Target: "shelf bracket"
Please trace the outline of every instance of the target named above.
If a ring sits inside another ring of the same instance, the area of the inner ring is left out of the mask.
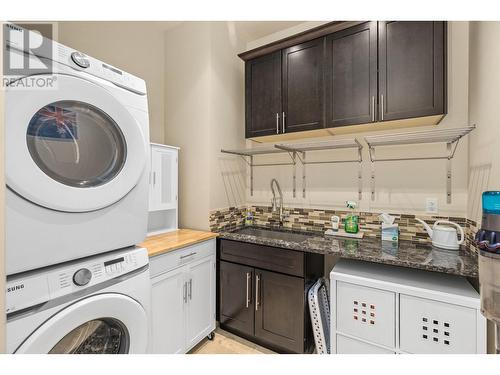
[[[451,192],[451,180],[452,176],[451,165],[451,160],[454,155],[458,142],[458,140],[455,145],[455,148],[452,154],[452,145],[451,143],[447,143],[446,147],[447,147],[448,154],[451,155],[447,158],[446,165],[447,170],[446,183],[446,194],[447,204],[451,204],[452,193]]]
[[[253,172],[254,174],[253,167],[253,156],[250,156],[250,176],[250,195],[253,196],[254,178]]]
[[[374,157],[375,152],[374,148],[370,147],[369,146],[369,151],[371,163],[371,174],[370,178],[371,194],[371,200],[374,201],[375,201],[375,168]]]
[[[296,198],[296,152],[291,153],[289,152],[290,157],[292,158],[293,166],[293,198]]]
[[[302,152],[302,193],[302,197],[305,198],[306,198],[306,153],[304,152]]]

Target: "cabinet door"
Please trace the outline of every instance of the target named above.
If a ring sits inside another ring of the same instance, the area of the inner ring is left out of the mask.
[[[445,22],[423,21],[402,22],[379,22],[379,90],[380,120],[392,120],[441,114],[445,113],[445,46]]]
[[[305,310],[304,280],[301,278],[255,269],[255,276],[256,297],[255,306],[255,336],[258,338],[289,351],[301,354],[304,350],[304,324]]]
[[[324,127],[324,60],[325,38],[321,38],[285,49],[282,54],[283,106],[284,117],[282,121],[283,132],[291,132],[318,129]]]
[[[211,332],[215,329],[215,256],[210,256],[188,265],[189,269],[186,280],[187,286],[187,293],[188,307],[186,329],[187,337],[187,346],[190,348],[195,345]]]
[[[219,284],[220,302],[220,321],[221,325],[237,330],[245,334],[254,336],[254,297],[252,284],[254,279],[254,268],[231,263],[230,262],[220,261],[220,280]]]
[[[327,37],[326,48],[326,126],[331,127],[367,123],[376,121],[377,81],[377,22],[366,22],[366,23],[335,33]]]
[[[177,207],[178,181],[178,151],[174,149],[153,146],[151,152],[152,192],[150,202],[150,211],[173,209]]]
[[[183,292],[185,292],[185,284],[184,273],[185,267],[181,267],[171,271],[157,276],[152,279],[152,287],[151,338],[152,336],[151,349],[154,354],[163,354],[184,353],[186,348],[185,331],[185,302]]]
[[[245,62],[245,86],[246,116],[246,137],[248,138],[276,134],[280,132],[281,104],[281,51]]]

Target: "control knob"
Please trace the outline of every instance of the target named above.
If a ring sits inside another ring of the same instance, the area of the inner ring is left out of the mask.
[[[75,272],[73,276],[73,282],[78,286],[84,286],[88,284],[92,278],[92,274],[91,271],[85,268],[82,268]]]

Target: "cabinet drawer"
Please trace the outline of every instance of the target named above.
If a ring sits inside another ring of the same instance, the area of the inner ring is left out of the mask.
[[[238,263],[264,269],[301,277],[304,277],[304,255],[302,252],[284,249],[258,245],[241,242],[226,240],[221,240],[221,246],[220,259],[228,261]]]
[[[354,336],[382,345],[389,347],[395,347],[395,293],[368,287],[342,282],[338,281],[336,291],[337,295],[336,300],[336,311],[337,331]]]
[[[376,346],[354,339],[341,335],[337,335],[336,343],[337,347],[336,354],[395,354],[395,352]]]
[[[400,349],[406,352],[419,354],[434,353],[439,354],[452,353],[456,354],[477,353],[477,333],[476,310],[469,308],[427,299],[400,294]]]
[[[199,243],[183,248],[179,249],[160,255],[150,258],[150,273],[152,277],[171,270],[183,265],[210,255],[215,255],[216,244],[215,239],[211,239],[204,242]]]

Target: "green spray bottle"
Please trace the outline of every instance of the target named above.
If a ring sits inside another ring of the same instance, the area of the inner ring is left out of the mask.
[[[344,228],[345,232],[354,234],[358,233],[359,229],[359,215],[354,215],[353,212],[349,213],[344,222]],[[346,201],[346,207],[349,209],[354,210],[357,206],[356,202],[352,201]]]

